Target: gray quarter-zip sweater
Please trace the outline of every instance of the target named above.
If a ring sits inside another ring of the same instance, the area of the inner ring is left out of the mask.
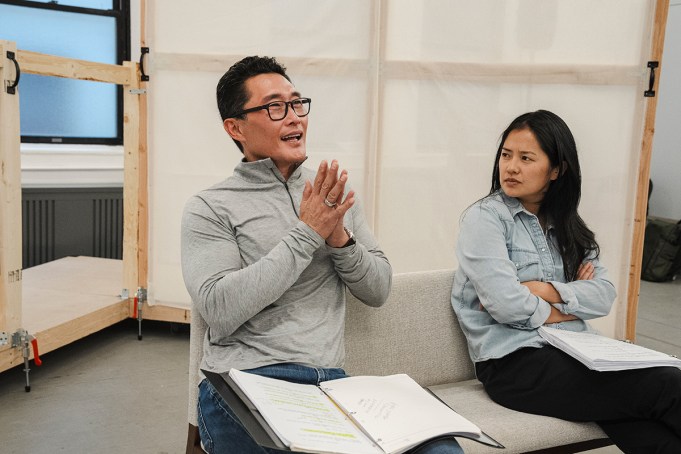
[[[181,239],[181,258],[184,281],[195,307],[208,324],[202,368],[217,372],[225,372],[231,368],[246,369],[284,362],[291,362],[320,367],[341,367],[344,360],[345,288],[369,306],[381,306],[390,292],[392,269],[366,224],[358,203],[344,217],[344,225],[355,233],[356,244],[341,249],[326,246],[325,240],[298,217],[305,180],[314,181],[315,172],[300,166],[286,181],[270,158],[255,162],[241,162],[230,177],[190,198],[183,213]]]

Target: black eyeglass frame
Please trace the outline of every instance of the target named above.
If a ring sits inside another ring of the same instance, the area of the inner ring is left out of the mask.
[[[271,121],[280,121],[286,118],[290,105],[293,112],[300,118],[307,116],[310,112],[311,104],[311,98],[297,98],[290,101],[274,101],[263,105],[250,108],[241,111],[229,117],[230,118],[236,118],[249,113],[261,110],[266,110]],[[269,109],[271,105],[284,103],[284,112],[281,118],[274,119]],[[296,103],[301,101],[301,105],[307,105],[307,112],[301,115],[297,113],[292,103]]]

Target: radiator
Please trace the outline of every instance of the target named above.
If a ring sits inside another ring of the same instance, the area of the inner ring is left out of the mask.
[[[93,220],[93,240],[92,244],[93,252],[92,256],[97,257],[122,259],[123,237],[123,200],[122,195],[117,198],[98,198],[92,200]]]
[[[123,203],[122,188],[61,188],[57,189],[25,188],[22,191],[22,249],[23,268],[27,268],[64,257],[82,255],[118,259],[122,259],[123,231]]]
[[[45,199],[26,200],[25,196],[22,200],[22,215],[23,269],[50,261],[55,260],[55,200]]]

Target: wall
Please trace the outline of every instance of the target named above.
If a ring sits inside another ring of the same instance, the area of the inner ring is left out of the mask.
[[[651,176],[654,186],[650,199],[649,214],[653,216],[675,219],[681,219],[681,82],[681,24],[681,0],[671,0],[665,39],[665,46],[659,92],[660,97],[658,102],[656,124],[651,165]]]
[[[623,11],[618,1],[503,0],[467,1],[435,0],[424,3],[405,0],[354,0],[322,2],[253,0],[240,2],[205,1],[199,9],[188,1],[149,1],[147,42],[151,48],[149,94],[150,230],[149,297],[151,302],[184,307],[189,303],[179,267],[179,226],[183,204],[190,195],[228,176],[241,155],[222,129],[215,104],[215,83],[229,66],[246,55],[275,55],[286,65],[298,89],[313,100],[308,139],[308,166],[314,168],[321,159],[337,158],[347,170],[375,232],[396,272],[457,267],[455,253],[459,214],[488,190],[492,164],[500,133],[516,115],[543,107],[561,115],[574,132],[580,151],[583,179],[582,216],[595,231],[619,296],[611,315],[594,323],[608,335],[623,335],[633,230],[633,212],[643,124],[654,1],[635,0]]]

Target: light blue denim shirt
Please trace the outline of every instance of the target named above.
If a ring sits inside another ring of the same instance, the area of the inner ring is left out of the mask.
[[[563,303],[553,305],[563,313],[576,315],[580,319],[551,325],[573,331],[592,330],[584,320],[600,317],[608,314],[616,295],[613,284],[609,281],[606,270],[596,259],[592,260],[595,270],[593,279],[566,282],[562,261],[551,226],[545,235],[536,216],[526,210],[518,200],[499,192],[472,205],[463,215],[456,251],[459,264],[452,290],[452,305],[468,341],[469,354],[474,362],[503,357],[523,347],[540,347],[547,344],[537,333],[537,328],[543,325],[550,314],[550,304],[529,291],[521,282],[538,281],[551,283],[560,295]]]

